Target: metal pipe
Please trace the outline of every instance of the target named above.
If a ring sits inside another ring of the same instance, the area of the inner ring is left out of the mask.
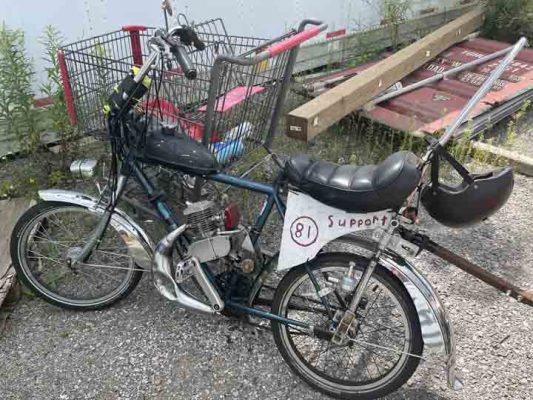
[[[285,101],[292,77],[292,73],[297,57],[299,49],[299,45],[290,49],[290,52],[281,83],[281,87],[277,97],[273,113],[272,114],[271,121],[265,144],[266,148],[270,148],[276,132],[280,117],[283,105]],[[313,19],[308,19],[301,22],[298,28],[298,33],[302,32],[308,24],[315,24],[313,25],[321,24],[321,22]]]
[[[154,284],[159,292],[166,298],[177,303],[180,306],[187,310],[199,313],[212,314],[222,311],[224,307],[224,303],[220,297],[216,289],[210,281],[198,261],[194,257],[189,260],[192,264],[193,273],[207,299],[211,304],[207,304],[191,296],[177,284],[172,274],[173,266],[172,254],[174,249],[174,244],[178,239],[187,229],[189,225],[182,225],[163,238],[158,244],[154,253],[152,271]]]
[[[509,64],[515,59],[518,54],[524,47],[527,43],[527,38],[522,37],[504,59],[470,100],[439,140],[440,146],[445,146],[452,137],[455,132],[463,123],[473,109],[491,89],[498,78],[499,79]]]
[[[101,218],[86,244],[83,247],[79,253],[74,259],[69,261],[74,265],[81,263],[85,263],[92,254],[93,250],[99,246],[102,239],[112,217],[116,204],[127,184],[127,177],[123,174],[119,175],[115,191],[111,193],[111,203],[109,204],[112,208],[106,208]]]
[[[520,288],[505,280],[476,265],[468,260],[460,256],[432,241],[427,244],[426,250],[461,269],[466,272],[518,301],[528,305],[533,306],[533,290],[528,291],[524,289]]]
[[[513,45],[509,47],[485,56],[473,61],[463,64],[459,66],[412,84],[391,92],[385,94],[371,101],[367,107],[375,105],[388,100],[438,81],[445,79],[452,75],[454,75],[502,56],[509,53],[513,49]]]
[[[264,318],[281,323],[287,325],[291,325],[301,327],[310,331],[314,328],[312,325],[299,321],[288,318],[283,317],[263,310],[245,306],[239,303],[230,300],[226,303],[227,307],[258,317]]]

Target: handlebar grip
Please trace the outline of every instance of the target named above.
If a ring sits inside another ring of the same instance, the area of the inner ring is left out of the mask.
[[[170,50],[176,59],[184,74],[186,78],[190,80],[194,80],[197,76],[197,71],[188,54],[185,48],[181,45],[171,45]]]

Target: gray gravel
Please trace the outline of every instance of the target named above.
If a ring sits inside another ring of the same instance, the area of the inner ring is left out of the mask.
[[[290,372],[278,353],[269,332],[255,330],[236,321],[192,315],[176,308],[156,293],[146,276],[138,289],[119,305],[105,311],[80,313],[64,311],[36,299],[24,297],[7,321],[0,343],[0,399],[319,399],[324,397],[314,392]],[[458,365],[466,387],[460,393],[447,390],[442,366],[437,360],[425,362],[408,384],[389,399],[530,399],[533,392],[533,349],[531,345],[533,325],[533,309],[507,298],[462,272],[429,255],[422,255],[416,263],[435,285],[450,313],[456,332],[458,348]],[[531,197],[533,193],[533,179],[518,176],[515,191],[506,207],[489,221],[471,229],[453,231],[426,220],[426,226],[436,241],[522,285],[533,285],[533,241]]]

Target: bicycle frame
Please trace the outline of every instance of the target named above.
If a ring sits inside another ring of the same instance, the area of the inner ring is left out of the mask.
[[[256,244],[266,223],[274,208],[283,220],[285,212],[285,205],[280,195],[280,181],[283,173],[280,173],[273,186],[271,185],[223,173],[219,173],[202,177],[197,177],[229,185],[236,188],[252,191],[266,196],[263,206],[250,230],[250,237],[253,244]],[[174,219],[171,207],[167,203],[162,196],[157,196],[157,190],[136,161],[132,161],[129,165],[135,178],[145,192],[149,199],[155,199],[151,202],[163,220],[167,223],[167,230],[172,231],[178,228],[179,222]],[[230,300],[225,303],[231,308],[237,309],[248,314],[272,320],[288,325],[293,325],[309,329],[314,329],[310,325],[294,320],[286,318],[261,310],[243,305]],[[214,277],[205,264],[203,267],[213,283]]]
[[[270,185],[243,178],[238,177],[223,173],[218,173],[204,177],[197,177],[229,185],[233,187],[251,191],[265,195],[266,197],[263,207],[251,229],[250,235],[253,243],[255,244],[274,207],[282,219],[285,212],[285,205],[279,194],[279,176],[274,185]],[[149,199],[154,199],[152,203],[163,220],[167,222],[167,227],[169,231],[176,229],[180,223],[172,218],[172,210],[162,197],[157,195],[157,190],[149,179],[139,166],[137,162],[133,161],[130,166],[134,176],[139,184],[144,190]]]

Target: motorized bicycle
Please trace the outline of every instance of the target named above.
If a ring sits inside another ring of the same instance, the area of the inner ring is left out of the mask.
[[[92,88],[104,72],[121,77],[105,98],[104,117],[113,155],[108,186],[99,199],[81,193],[61,190],[40,190],[41,202],[22,215],[12,234],[11,255],[19,278],[36,294],[54,305],[75,310],[95,310],[110,306],[134,291],[144,271],[150,271],[159,294],[189,311],[210,315],[251,316],[269,320],[278,350],[293,371],[313,387],[334,397],[354,399],[379,398],[401,387],[415,371],[425,350],[445,354],[448,384],[457,390],[461,385],[455,374],[455,347],[452,327],[438,295],[421,273],[406,258],[427,250],[453,263],[522,301],[533,305],[531,294],[485,272],[430,240],[415,228],[419,200],[437,221],[457,227],[481,221],[499,209],[511,194],[514,179],[511,169],[505,168],[484,174],[471,174],[446,151],[445,145],[469,111],[468,106],[446,134],[429,144],[427,153],[422,159],[409,152],[395,152],[379,165],[342,166],[301,155],[283,161],[268,148],[278,120],[299,44],[326,29],[320,21],[304,20],[298,29],[274,40],[250,44],[238,53],[239,44],[191,25],[179,25],[171,29],[151,31],[142,44],[138,27],[124,29],[133,49],[131,58],[118,61],[101,50],[101,38],[61,49],[66,94],[76,99],[74,111],[86,119],[86,108]],[[264,144],[281,171],[269,185],[223,172],[225,161],[240,156],[245,142]],[[134,180],[143,190],[169,232],[156,245],[140,225],[117,207],[128,181]],[[219,198],[202,198],[201,182],[209,181],[259,193],[267,197],[254,225],[242,226],[235,205],[225,207]],[[194,181],[196,200],[191,198],[183,210],[172,210],[144,170],[151,165],[164,165]],[[266,255],[257,242],[274,208],[284,221],[280,252]],[[269,276],[276,271],[285,272],[266,311],[260,292]],[[448,161],[464,179],[458,186],[445,185],[439,181],[439,162]],[[499,68],[481,89],[487,90],[524,43],[511,50]],[[246,135],[222,137],[229,122],[248,127]],[[347,243],[360,249],[360,253],[328,249],[330,245]],[[75,167],[90,176],[93,167],[79,162]],[[165,126],[152,123],[153,116],[167,120]],[[131,73],[116,65],[134,63]],[[372,232],[372,238],[362,238],[358,232]],[[168,82],[180,82],[178,92]],[[99,93],[90,101],[99,105]],[[117,32],[110,43],[120,42]],[[72,84],[76,73],[83,78]]]

